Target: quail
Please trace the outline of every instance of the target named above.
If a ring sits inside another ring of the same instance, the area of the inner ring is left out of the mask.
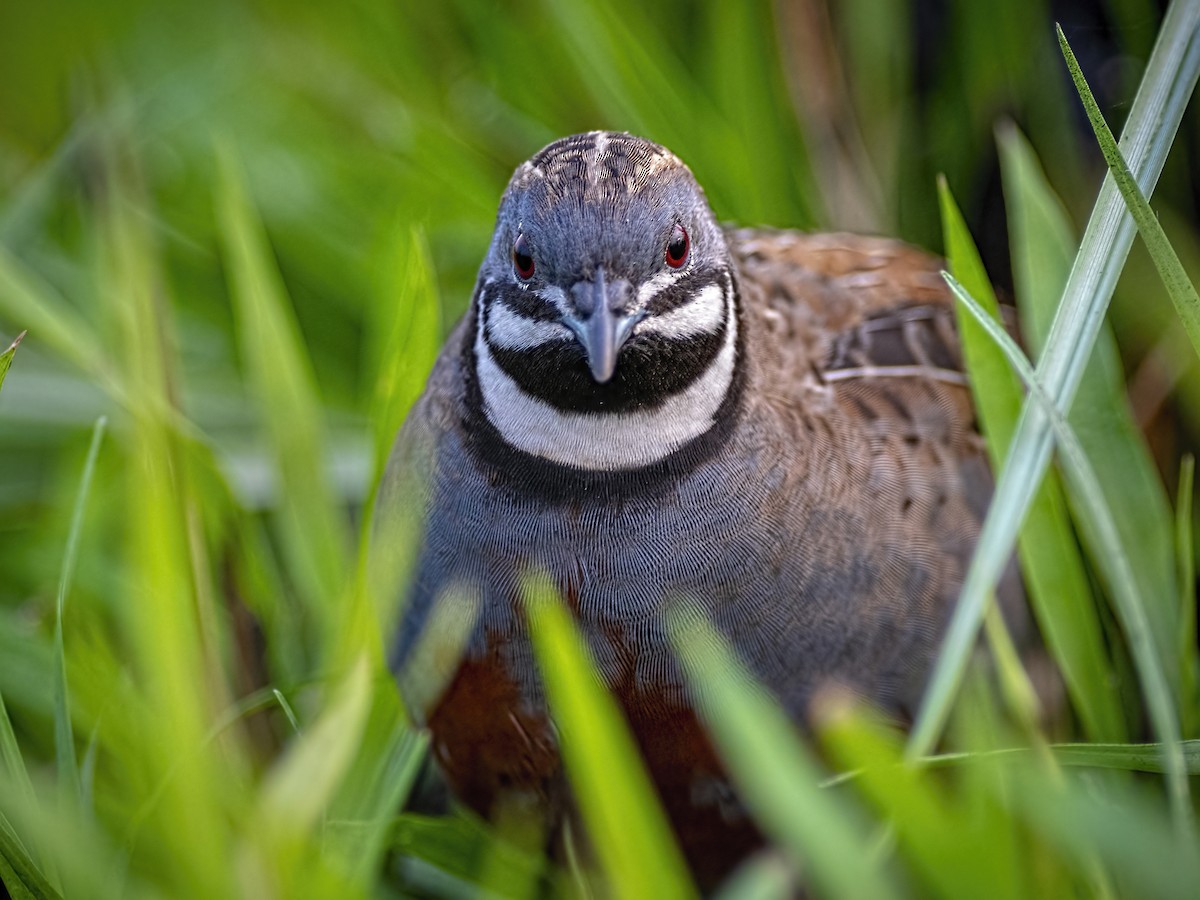
[[[377,554],[396,557],[412,546],[391,660],[413,715],[429,729],[435,758],[455,794],[485,816],[509,796],[531,799],[553,823],[570,814],[564,778],[522,612],[522,573],[534,565],[550,575],[586,637],[603,678],[622,708],[699,883],[711,886],[761,840],[739,805],[701,725],[664,631],[663,610],[681,597],[720,631],[745,664],[800,724],[817,689],[835,683],[902,717],[914,709],[978,533],[992,485],[962,366],[951,301],[935,258],[892,239],[721,227],[689,169],[671,151],[630,134],[595,132],[556,140],[518,168],[507,187],[468,312],[446,342],[424,392],[400,432],[381,490]],[[457,628],[455,652],[436,649]]]

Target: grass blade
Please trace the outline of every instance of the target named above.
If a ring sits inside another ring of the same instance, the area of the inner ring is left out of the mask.
[[[1178,653],[1180,676],[1181,733],[1186,737],[1195,735],[1200,726],[1200,704],[1197,699],[1200,685],[1200,650],[1197,646],[1196,616],[1197,612],[1195,557],[1193,534],[1193,497],[1195,466],[1195,457],[1189,454],[1185,456],[1181,464],[1176,509],[1176,551],[1179,569],[1179,640]]]
[[[1135,574],[1114,516],[1092,465],[1070,426],[1053,405],[1032,366],[1012,340],[950,275],[946,279],[956,297],[971,313],[1003,350],[1035,399],[1049,409],[1049,419],[1064,458],[1067,473],[1075,484],[1076,493],[1088,516],[1101,552],[1097,561],[1113,586],[1115,604],[1137,668],[1153,728],[1160,739],[1173,813],[1181,833],[1191,836],[1193,829],[1189,790],[1181,743],[1180,729],[1172,693],[1157,652],[1147,610],[1147,603]]]
[[[4,352],[0,353],[0,388],[2,388],[5,379],[13,360],[17,348],[28,332],[22,331],[13,341],[9,347]]]
[[[1057,765],[1078,768],[1093,768],[1161,774],[1165,772],[1163,743],[1062,743],[1045,745]],[[930,767],[951,767],[976,760],[989,758],[1022,762],[1033,760],[1040,756],[1043,748],[1018,746],[983,750],[948,752],[920,758],[915,764]],[[1185,771],[1190,775],[1200,774],[1200,740],[1184,740],[1179,745]],[[861,771],[854,769],[837,774],[821,783],[824,788],[833,787],[858,777]],[[894,763],[895,767],[910,763]]]
[[[938,740],[964,674],[989,597],[1010,556],[1024,516],[1049,463],[1053,437],[1048,414],[1039,403],[1027,401],[1022,410],[1006,465],[1001,476],[955,611],[907,746],[910,757],[925,755]],[[1132,240],[1134,224],[1110,176],[1101,189],[1055,319],[1039,369],[1047,390],[1059,409],[1068,409],[1081,379],[1114,286]],[[1168,9],[1125,129],[1127,158],[1139,184],[1148,195],[1155,185],[1200,71],[1200,4],[1192,0],[1175,0]]]
[[[554,720],[558,726],[562,759],[613,896],[687,897],[695,894],[687,869],[668,824],[661,811],[635,745],[616,703],[599,682],[589,651],[561,605],[552,584],[544,576],[531,578],[526,586],[527,606],[534,648]]]
[[[14,900],[56,900],[61,896],[41,874],[18,840],[14,830],[0,811],[0,885],[6,888]]]
[[[369,332],[376,342],[371,347],[371,382],[375,385],[370,416],[375,436],[375,483],[382,472],[397,433],[412,405],[419,397],[441,347],[442,330],[435,272],[425,236],[419,228],[409,228],[402,238],[394,238],[386,272],[372,304]]]
[[[1050,779],[1028,766],[1014,771],[1017,790],[1013,791],[1013,809],[1046,844],[1055,845],[1064,856],[1073,857],[1078,867],[1086,872],[1102,859],[1105,870],[1118,874],[1123,888],[1109,895],[1153,898],[1193,898],[1200,879],[1200,854],[1196,843],[1171,831],[1158,802],[1151,802],[1140,792],[1121,788],[1121,783],[1108,782],[1098,791],[1096,779],[1068,778],[1064,784]]]
[[[36,804],[36,796],[2,695],[0,695],[0,759],[3,763],[5,772],[0,777],[0,783],[7,783],[23,805],[32,806]],[[26,852],[15,832],[5,821],[4,826],[10,828],[12,839],[16,841],[22,853]],[[4,815],[0,809],[0,819]]]
[[[1185,271],[1180,260],[1132,173],[1093,96],[1079,64],[1060,26],[1055,26],[1063,55],[1109,169],[1137,225],[1139,233],[1164,284],[1196,352],[1200,356],[1200,297]]]
[[[230,149],[220,152],[220,178],[216,202],[225,264],[231,286],[242,356],[257,394],[282,477],[278,519],[290,568],[299,577],[301,593],[314,617],[318,634],[332,634],[329,598],[340,595],[347,569],[345,535],[338,525],[342,517],[331,495],[323,469],[324,447],[322,420],[314,373],[263,227],[246,192],[239,166]]]
[[[1166,756],[1165,749],[1161,743],[1123,744],[1084,743],[1052,745],[1052,751],[1061,765],[1070,766],[1103,768],[1154,773],[1164,773],[1166,769],[1163,763]],[[1200,774],[1200,739],[1180,742],[1179,749],[1185,771],[1190,775]]]
[[[1126,734],[1116,687],[1108,676],[1109,665],[1097,608],[1069,519],[1061,485],[1056,472],[1050,471],[1035,497],[1018,541],[1022,569],[1039,626],[1062,673],[1072,701],[1088,735],[1097,740],[1121,740]],[[1022,401],[1020,382],[1004,358],[1003,353],[969,314],[959,307],[957,319],[976,406],[987,441],[993,471],[999,471],[1008,452]],[[951,271],[994,320],[999,318],[999,308],[976,248],[944,179],[938,180],[947,260]]]
[[[862,853],[869,844],[868,832],[841,801],[820,789],[821,769],[797,736],[795,727],[778,705],[750,680],[710,626],[700,618],[668,617],[669,632],[694,696],[701,698],[700,711],[736,786],[759,826],[809,873],[823,896],[886,898],[895,894],[879,870]]]
[[[1175,602],[1176,593],[1170,505],[1154,462],[1130,410],[1124,389],[1119,354],[1108,326],[1099,329],[1094,350],[1067,418],[1098,478],[1109,508],[1123,512],[1116,522],[1124,549],[1136,564],[1133,570],[1142,597],[1152,604],[1146,608],[1161,658],[1173,653],[1177,628]],[[1045,180],[1033,151],[1015,129],[1001,137],[1001,159],[1006,195],[1009,199],[1014,263],[1019,298],[1030,339],[1036,348],[1043,345],[1051,324],[1058,288],[1068,278],[1073,240],[1069,220],[1059,200]],[[1067,483],[1084,543],[1103,576],[1105,572],[1103,553],[1074,484]],[[1174,669],[1167,676],[1173,690],[1178,688]]]
[[[107,358],[101,349],[101,343],[88,322],[47,283],[6,249],[0,245],[0,311],[12,320],[24,323],[37,335],[39,343],[52,348],[88,373],[101,379],[111,390],[112,374]]]
[[[295,738],[289,751],[268,776],[262,790],[259,813],[261,823],[267,835],[284,838],[304,833],[317,825],[341,778],[345,775],[366,723],[370,703],[371,685],[366,659],[359,661],[348,673],[343,682],[328,699],[323,714],[313,725]]]
[[[817,728],[821,743],[839,765],[856,769],[855,787],[890,825],[902,857],[921,880],[918,896],[963,897],[977,892],[986,883],[989,897],[1022,897],[1019,872],[1012,847],[1011,821],[999,812],[994,799],[967,782],[968,767],[949,784],[917,766],[903,764],[903,737],[848,697],[831,698],[821,709]]]
[[[380,868],[392,820],[403,804],[417,778],[428,744],[428,734],[408,727],[393,677],[384,669],[375,674],[372,705],[353,761],[329,806],[329,819],[354,824],[354,829],[344,831],[344,840],[337,840],[338,834],[329,834],[332,852],[341,857],[343,865],[366,890]]]
[[[107,421],[102,415],[95,423],[90,444],[72,514],[56,597],[54,640],[55,674],[54,711],[56,762],[60,797],[76,809],[85,808],[77,760],[70,708],[63,629],[66,599],[74,574],[84,514]]]

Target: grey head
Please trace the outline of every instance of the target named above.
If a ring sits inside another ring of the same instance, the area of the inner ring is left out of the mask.
[[[467,350],[472,389],[468,398],[478,421],[470,424],[488,434],[480,445],[583,472],[627,472],[660,463],[707,435],[728,410],[740,359],[737,293],[726,240],[692,174],[676,156],[650,141],[626,134],[595,132],[556,140],[517,169],[502,198],[493,239],[480,271]]]

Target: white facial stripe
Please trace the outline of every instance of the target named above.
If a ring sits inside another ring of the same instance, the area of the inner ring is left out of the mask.
[[[642,284],[637,293],[636,303],[638,308],[644,308],[654,296],[677,282],[684,273],[680,271],[665,270],[657,274]]]
[[[476,336],[475,350],[485,415],[508,443],[527,453],[567,466],[597,471],[608,471],[645,466],[658,461],[710,429],[734,377],[737,325],[731,290],[724,298],[729,323],[723,345],[708,369],[686,389],[671,397],[656,409],[613,414],[564,412],[524,392],[495,362],[481,333]]]
[[[669,338],[683,338],[703,334],[710,334],[718,331],[724,318],[726,305],[721,285],[713,284],[705,287],[688,303],[660,315],[648,317],[637,326],[638,333],[650,333]]]
[[[556,322],[537,320],[520,315],[501,301],[494,301],[486,314],[486,328],[488,337],[493,345],[514,350],[526,350],[553,341],[573,338],[571,332],[563,325]]]
[[[560,315],[568,315],[571,311],[565,291],[561,288],[553,285],[545,285],[534,290],[535,294],[556,308]]]

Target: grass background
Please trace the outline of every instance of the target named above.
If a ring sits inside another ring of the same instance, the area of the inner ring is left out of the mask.
[[[978,300],[991,280],[1019,304],[1027,347],[1039,354],[1105,165],[1056,44],[1052,22],[1060,20],[1111,126],[1120,131],[1163,16],[1154,2],[980,4],[854,0],[842,3],[358,2],[342,5],[214,2],[195,7],[132,2],[7,4],[0,11],[0,347],[28,328],[0,392],[0,873],[14,896],[309,896],[577,892],[585,875],[551,871],[518,826],[503,842],[470,818],[397,815],[421,760],[423,737],[407,730],[381,658],[381,625],[360,569],[375,480],[386,450],[446,331],[465,307],[502,187],[515,165],[557,135],[600,127],[631,130],[667,144],[691,165],[722,220],[894,234],[950,256],[955,274]],[[730,895],[772,895],[799,867],[824,896],[1088,894],[1185,897],[1200,879],[1200,855],[1177,792],[1162,789],[1159,752],[1129,745],[1153,738],[1119,576],[1087,501],[1103,493],[1140,596],[1178,734],[1199,738],[1191,481],[1181,460],[1200,432],[1200,379],[1193,350],[1148,256],[1135,245],[1069,424],[1102,487],[1090,492],[1069,468],[1042,488],[1021,550],[1042,625],[1070,700],[1048,725],[1032,709],[1028,680],[989,621],[999,679],[971,675],[952,714],[938,767],[900,767],[904,738],[860,711],[831,708],[814,756],[745,684],[703,623],[677,623],[697,678],[727,673],[710,687],[714,736],[775,847],[726,886]],[[538,640],[579,787],[602,874],[618,894],[690,893],[613,717],[600,708],[548,597]],[[1200,268],[1200,117],[1190,110],[1173,145],[1152,204],[1193,283]],[[1007,366],[971,360],[980,390],[1015,417],[1016,383]],[[595,727],[606,740],[575,753],[571,736]],[[1183,743],[1184,767],[1200,770],[1200,748]],[[974,242],[987,272],[972,279]]]

